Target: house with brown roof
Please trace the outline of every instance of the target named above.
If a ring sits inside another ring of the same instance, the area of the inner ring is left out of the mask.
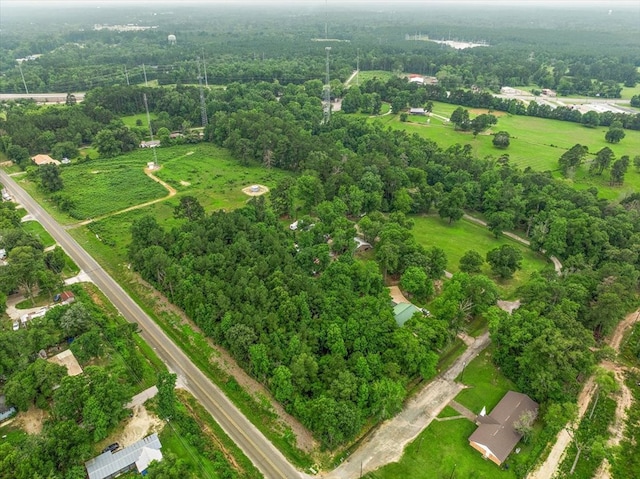
[[[489,459],[498,465],[502,464],[523,436],[516,429],[516,423],[528,412],[533,414],[534,419],[537,415],[539,405],[526,395],[510,390],[487,416],[484,409],[477,417],[476,422],[479,426],[469,438],[469,442],[472,447],[482,453],[484,458]]]
[[[48,155],[43,154],[39,154],[37,155],[36,155],[31,158],[34,163],[38,166],[40,166],[45,164],[49,164],[60,165],[59,161],[52,158]]]

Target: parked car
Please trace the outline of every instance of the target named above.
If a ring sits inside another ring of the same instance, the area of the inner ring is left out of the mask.
[[[13,330],[15,331],[19,330],[20,326],[19,320],[18,322],[17,320],[13,322]]]
[[[104,448],[102,452],[104,453],[109,452],[113,453],[115,451],[119,448],[119,443],[115,442],[116,443],[113,443]]]

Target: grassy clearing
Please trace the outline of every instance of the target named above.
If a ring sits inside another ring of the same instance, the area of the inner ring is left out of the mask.
[[[35,237],[39,239],[45,248],[52,246],[56,244],[55,240],[50,235],[38,221],[26,221],[22,223],[22,228],[25,232],[29,233]]]
[[[472,133],[455,131],[452,125],[438,117],[410,116],[408,122],[401,122],[398,115],[388,115],[370,120],[390,127],[404,130],[432,140],[445,148],[457,144],[469,144],[477,157],[483,158],[491,156],[496,158],[504,154],[508,154],[511,162],[523,168],[530,167],[539,171],[555,171],[558,167],[558,160],[565,151],[577,143],[588,146],[590,152],[594,154],[604,147],[610,147],[618,158],[628,154],[632,159],[640,150],[640,131],[625,130],[626,136],[619,144],[608,144],[604,139],[607,129],[603,127],[592,129],[571,122],[505,114],[501,112],[493,112],[498,118],[498,123],[489,131],[474,138]],[[608,173],[601,177],[589,175],[587,165],[578,170],[571,184],[577,188],[597,187],[604,198],[615,199],[634,191],[640,190],[640,174],[631,166],[627,173],[624,186],[618,187],[610,187]],[[511,134],[511,145],[505,150],[495,148],[492,143],[493,137],[488,133],[506,130]],[[436,102],[432,113],[448,118],[458,106]],[[471,116],[488,112],[481,109],[470,109]]]
[[[447,220],[432,215],[412,217],[414,224],[412,231],[418,243],[426,247],[437,246],[445,251],[448,259],[447,270],[453,273],[459,271],[459,261],[466,251],[475,250],[484,258],[487,252],[504,244],[509,244],[520,249],[524,257],[521,270],[517,271],[512,279],[502,280],[492,275],[489,264],[483,265],[483,273],[495,280],[504,295],[508,297],[514,293],[518,286],[528,279],[533,272],[543,269],[551,264],[543,255],[534,252],[525,246],[504,236],[496,239],[494,235],[486,228],[468,221],[462,220],[449,224]]]
[[[623,87],[622,91],[621,92],[621,98],[626,100],[630,100],[633,96],[638,95],[640,95],[640,84],[637,84],[635,87],[631,88],[627,87]]]
[[[369,479],[394,479],[401,478],[424,479],[445,479],[450,478],[481,479],[515,479],[516,476],[512,470],[503,470],[491,462],[483,459],[480,453],[471,448],[468,442],[468,438],[476,428],[475,424],[465,419],[456,419],[442,422],[434,421],[407,447],[401,460],[397,463],[392,463],[365,476]]]
[[[121,119],[125,125],[130,128],[138,127],[142,126],[143,127],[148,127],[146,112],[141,114],[132,115],[121,117]],[[150,119],[155,120],[158,115],[150,114]],[[140,119],[141,125],[136,124]]]
[[[397,74],[392,72],[380,70],[362,71],[362,69],[359,73],[359,81],[361,85],[365,82],[372,79],[376,78],[383,82],[386,82],[390,79],[398,76]],[[357,84],[357,80],[358,81],[355,77],[351,84]]]
[[[119,158],[107,160],[94,160],[84,163],[72,165],[63,169],[61,173],[65,186],[61,194],[69,198],[73,204],[69,214],[61,212],[49,197],[44,194],[36,185],[26,180],[19,181],[21,185],[61,224],[71,224],[80,219],[92,218],[110,213],[166,196],[168,191],[162,186],[145,175],[143,170],[148,158],[146,152],[135,152]]]
[[[197,197],[207,211],[223,209],[235,209],[245,204],[249,198],[241,189],[254,184],[261,184],[271,188],[275,187],[278,181],[289,174],[283,171],[275,169],[267,169],[258,165],[240,166],[226,149],[219,148],[210,144],[203,143],[196,145],[187,145],[158,150],[158,159],[163,167],[154,174],[172,186],[180,193],[188,194]]]
[[[490,346],[466,366],[463,372],[457,379],[457,380],[469,386],[456,396],[455,400],[477,414],[485,407],[490,412],[508,390],[515,390],[515,385],[502,374],[493,363],[491,358],[492,352],[492,346]]]

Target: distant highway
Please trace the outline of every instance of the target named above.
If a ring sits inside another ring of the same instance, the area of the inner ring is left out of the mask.
[[[280,452],[263,435],[190,360],[186,355],[107,273],[71,236],[4,171],[0,170],[0,180],[7,190],[35,219],[39,221],[65,251],[102,291],[128,321],[138,323],[143,338],[156,352],[169,368],[183,378],[188,388],[194,396],[206,409],[267,479],[291,479],[308,477],[293,467]]]
[[[67,97],[67,93],[33,93],[29,94],[23,93],[0,93],[0,101],[4,101],[22,99],[32,99],[39,103],[64,103]],[[85,96],[85,92],[80,92],[76,93],[72,93],[78,102],[83,101]]]

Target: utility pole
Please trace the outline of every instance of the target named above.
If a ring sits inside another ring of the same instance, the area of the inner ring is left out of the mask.
[[[127,85],[130,86],[129,78],[126,65],[125,64],[124,69],[125,76],[127,83]]]
[[[208,121],[203,87],[202,82],[202,76],[200,70],[200,65],[198,61],[198,74],[199,88],[200,98],[201,116],[201,120],[203,128],[208,125]]]
[[[18,62],[19,69],[22,79],[26,94],[28,95],[29,93],[23,73],[21,67],[21,62]]]
[[[148,86],[146,71],[145,65],[143,62],[143,70],[145,82],[145,86]]]
[[[359,47],[357,50],[357,71],[356,75],[357,85],[358,87],[360,85],[359,80]]]
[[[152,143],[154,140],[152,128],[150,121],[150,117],[147,99],[146,92],[143,96],[143,97],[146,113],[151,141]],[[153,150],[154,164],[154,168],[158,168],[158,163],[156,149],[154,145],[150,148]]]
[[[332,47],[325,47],[326,53],[326,81],[324,91],[325,95],[324,116],[324,123],[327,124],[329,123],[331,114],[331,104],[330,81],[330,72],[329,55]]]

